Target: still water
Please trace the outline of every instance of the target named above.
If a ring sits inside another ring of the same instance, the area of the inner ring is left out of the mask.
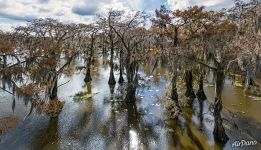
[[[165,95],[165,91],[169,84],[168,80],[169,76],[168,70],[163,67],[157,67],[152,73],[150,65],[144,65],[144,71],[140,72],[140,76],[146,80],[146,86],[138,90],[136,104],[127,104],[116,99],[117,95],[118,84],[113,90],[108,86],[107,82],[109,78],[109,66],[98,61],[92,69],[92,83],[87,86],[83,83],[84,76],[83,72],[78,72],[69,77],[62,76],[58,84],[68,83],[60,87],[58,91],[59,99],[65,102],[64,108],[57,118],[51,118],[45,115],[41,115],[34,111],[29,117],[25,118],[30,110],[30,104],[21,99],[16,101],[14,110],[12,110],[12,96],[7,93],[0,92],[0,117],[2,122],[7,118],[12,118],[17,122],[10,125],[0,138],[0,150],[54,150],[58,149],[79,150],[94,150],[105,149],[114,150],[129,149],[133,150],[148,149],[156,150],[193,149],[213,149],[217,150],[222,149],[228,150],[233,149],[232,144],[237,140],[257,140],[258,144],[254,146],[248,147],[245,149],[260,149],[261,138],[261,131],[260,127],[261,121],[261,102],[253,99],[244,94],[243,89],[232,86],[228,81],[225,86],[223,96],[224,112],[223,114],[226,131],[230,139],[227,144],[223,147],[215,143],[213,137],[213,117],[211,108],[214,98],[214,87],[206,84],[205,89],[208,99],[202,103],[195,99],[192,108],[184,108],[177,120],[169,120],[166,116],[166,110],[160,105],[159,98]],[[85,100],[75,101],[74,96],[80,92],[94,93],[92,97]],[[115,78],[118,79],[119,73],[115,71]]]

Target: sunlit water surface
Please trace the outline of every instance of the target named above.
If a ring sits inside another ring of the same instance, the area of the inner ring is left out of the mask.
[[[256,140],[260,143],[261,132],[258,125],[261,123],[261,102],[253,100],[244,94],[242,89],[226,84],[223,95],[225,126],[230,139],[226,145],[222,147],[214,142],[213,135],[213,117],[210,106],[214,99],[214,87],[206,85],[205,90],[209,99],[201,103],[195,98],[192,108],[184,108],[181,114],[177,120],[168,120],[166,116],[165,110],[158,101],[158,98],[165,95],[165,90],[169,84],[167,80],[168,76],[167,68],[157,67],[152,75],[150,75],[151,69],[147,67],[139,74],[148,81],[148,86],[138,90],[136,104],[127,104],[112,98],[114,95],[111,91],[107,83],[109,76],[109,67],[99,62],[94,67],[92,73],[93,80],[91,86],[91,93],[98,93],[90,99],[79,101],[74,101],[73,98],[76,93],[87,91],[83,81],[84,77],[83,72],[79,72],[70,77],[61,77],[59,84],[71,81],[59,88],[58,98],[66,102],[63,109],[57,118],[51,118],[44,115],[40,115],[34,111],[29,117],[25,119],[26,114],[30,111],[30,102],[26,106],[23,100],[16,100],[14,112],[12,109],[12,96],[7,93],[1,92],[0,109],[0,118],[9,117],[14,117],[19,118],[19,126],[8,129],[1,137],[0,150],[38,150],[43,149],[47,150],[58,149],[81,149],[88,150],[109,149],[113,150],[130,149],[134,150],[143,149],[163,150],[172,149],[233,149],[231,144],[237,140]],[[249,149],[256,149],[261,148],[259,144],[255,146],[247,147]],[[233,129],[233,123],[238,123],[239,129]],[[115,71],[115,78],[118,79],[119,73]],[[117,93],[117,85],[113,93]]]

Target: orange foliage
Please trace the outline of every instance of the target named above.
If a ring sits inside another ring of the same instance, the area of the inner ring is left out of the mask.
[[[14,116],[10,117],[5,117],[0,119],[0,135],[1,135],[7,130],[10,128],[14,128],[18,126],[19,122],[19,118]]]
[[[40,62],[40,65],[44,67],[51,68],[57,66],[57,62],[58,64],[57,60],[56,60],[52,58],[47,58],[49,59],[45,59]]]
[[[13,75],[24,71],[24,68],[17,66],[12,66],[14,67],[6,68],[4,71],[4,73],[7,75]]]
[[[38,113],[42,114],[46,114],[50,115],[55,116],[61,111],[63,107],[65,102],[62,102],[58,99],[53,99],[55,100],[50,100],[48,103],[42,100],[37,102],[36,109]]]
[[[21,94],[32,95],[35,93],[37,93],[41,91],[43,89],[40,88],[38,84],[29,84],[29,85],[21,87],[17,89],[17,92]]]
[[[11,51],[15,48],[10,44],[0,44],[0,52],[3,53],[8,53],[13,52]]]

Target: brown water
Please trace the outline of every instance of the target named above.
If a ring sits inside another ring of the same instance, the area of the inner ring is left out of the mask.
[[[92,150],[105,149],[117,150],[124,149],[161,149],[165,150],[172,149],[232,149],[231,145],[236,140],[259,140],[253,138],[251,133],[254,131],[257,135],[261,135],[259,127],[251,125],[252,128],[233,129],[229,121],[225,122],[227,133],[230,139],[228,143],[223,147],[215,143],[213,139],[213,116],[209,108],[214,96],[214,89],[210,86],[205,87],[206,92],[209,100],[200,103],[195,99],[192,108],[185,108],[177,120],[168,120],[166,116],[165,109],[158,103],[158,97],[164,96],[164,92],[168,85],[168,70],[161,67],[157,67],[151,76],[151,66],[149,64],[140,75],[146,79],[148,85],[139,89],[137,94],[138,98],[136,104],[128,104],[121,102],[114,98],[117,93],[118,86],[112,91],[107,84],[109,76],[109,69],[107,65],[100,62],[95,64],[92,72],[93,82],[86,87],[83,81],[84,75],[80,72],[76,73],[71,77],[62,77],[59,81],[59,85],[69,80],[69,83],[59,88],[59,98],[65,102],[64,108],[57,118],[51,118],[44,115],[40,115],[34,111],[27,119],[23,119],[30,110],[30,102],[26,106],[24,100],[16,100],[14,112],[12,109],[12,97],[6,93],[1,92],[0,109],[0,118],[9,117],[17,117],[20,121],[17,127],[10,127],[1,137],[0,150],[18,150],[43,149],[47,150],[58,149],[88,149]],[[260,123],[260,118],[257,113],[260,113],[261,103],[250,98],[244,95],[242,89],[231,86],[227,84],[224,91],[223,98],[223,102],[225,109],[248,118],[248,122],[256,122]],[[72,98],[79,92],[96,93],[93,97],[80,101],[76,101]],[[261,148],[260,144],[249,148],[247,149],[256,149]],[[228,118],[234,115],[225,112],[224,117]],[[114,75],[118,79],[118,71]],[[243,124],[238,127],[246,127]]]

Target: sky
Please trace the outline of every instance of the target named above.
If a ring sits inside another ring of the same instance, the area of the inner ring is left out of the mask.
[[[172,10],[179,9],[184,9],[190,6],[196,5],[205,6],[207,9],[218,10],[222,8],[228,8],[233,6],[233,0],[0,0],[0,30],[9,31],[13,29],[13,27],[20,25],[25,25],[29,21],[38,18],[53,18],[66,23],[86,23],[93,22],[96,14],[104,14],[110,9],[115,9],[120,10],[131,11],[144,10],[149,13],[153,13],[155,9],[159,8],[161,5],[165,5]]]

